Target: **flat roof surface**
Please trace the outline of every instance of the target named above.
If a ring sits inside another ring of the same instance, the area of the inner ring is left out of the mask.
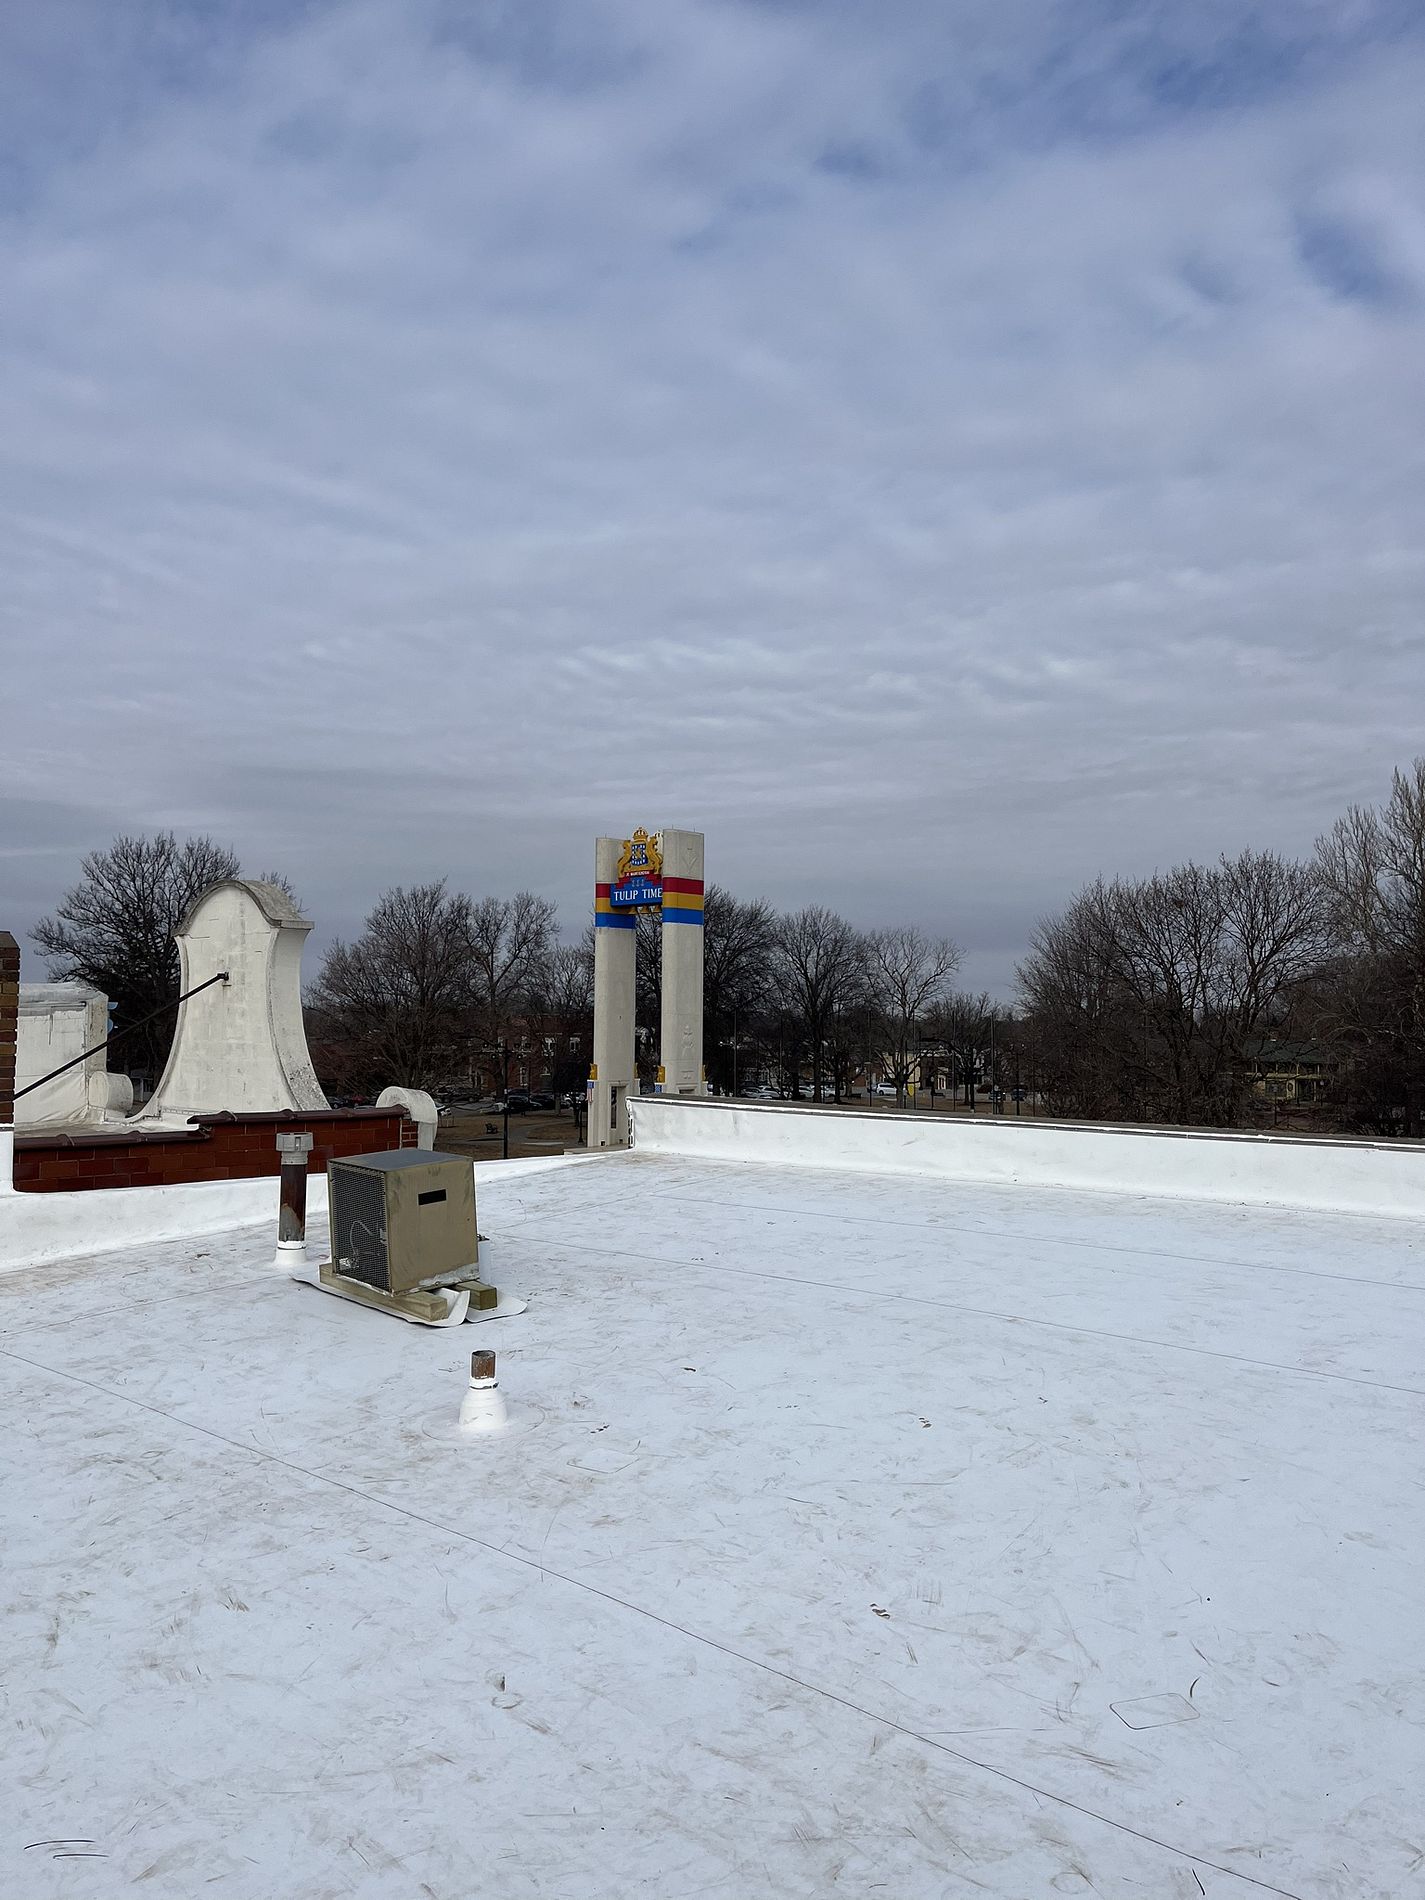
[[[5,1507],[0,1892],[25,1900],[118,1894],[538,1900],[779,1896],[1304,1896],[1388,1900],[1425,1891],[1425,1625],[1420,1447],[1425,1395],[1425,1238],[1407,1222],[629,1155],[478,1175],[483,1271],[529,1310],[484,1326],[427,1331],[292,1284],[262,1229],[71,1260],[0,1279]],[[473,1347],[495,1347],[513,1424],[502,1437],[460,1444],[452,1434]]]

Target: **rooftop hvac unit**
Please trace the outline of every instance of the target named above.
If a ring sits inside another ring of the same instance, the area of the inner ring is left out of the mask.
[[[414,1289],[476,1283],[478,1246],[473,1168],[471,1159],[418,1148],[331,1159],[328,1166],[333,1274],[386,1295],[408,1295]]]

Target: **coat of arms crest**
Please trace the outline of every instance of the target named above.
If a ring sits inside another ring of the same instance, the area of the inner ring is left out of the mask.
[[[656,879],[661,877],[663,866],[661,849],[656,838],[640,827],[635,830],[632,837],[623,842],[623,847],[617,870],[617,877],[621,883],[624,879],[638,877]]]

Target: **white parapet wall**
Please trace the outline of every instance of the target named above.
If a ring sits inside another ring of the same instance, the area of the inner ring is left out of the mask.
[[[275,1175],[260,1178],[86,1191],[12,1192],[0,1196],[0,1274],[135,1244],[155,1244],[222,1231],[250,1224],[269,1223],[275,1242],[278,1216],[279,1179]],[[314,1175],[309,1182],[308,1220],[326,1217],[325,1179]]]
[[[1425,1216],[1425,1144],[1072,1123],[678,1099],[639,1097],[633,1103],[633,1144],[639,1152],[765,1164],[939,1176],[943,1178],[1418,1218]]]

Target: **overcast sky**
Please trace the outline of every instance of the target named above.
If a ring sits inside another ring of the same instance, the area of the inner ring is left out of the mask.
[[[444,874],[476,895],[532,885],[582,926],[596,832],[675,823],[705,830],[709,877],[786,905],[822,900],[862,923],[918,921],[962,942],[967,980],[1006,992],[1032,920],[1099,871],[1135,873],[1250,843],[1295,852],[1425,746],[1425,12],[1415,0],[695,0],[16,0],[0,9],[0,699],[0,922],[23,933],[75,879],[80,854],[127,828],[205,830],[294,879],[323,940],[350,932],[385,885]]]

